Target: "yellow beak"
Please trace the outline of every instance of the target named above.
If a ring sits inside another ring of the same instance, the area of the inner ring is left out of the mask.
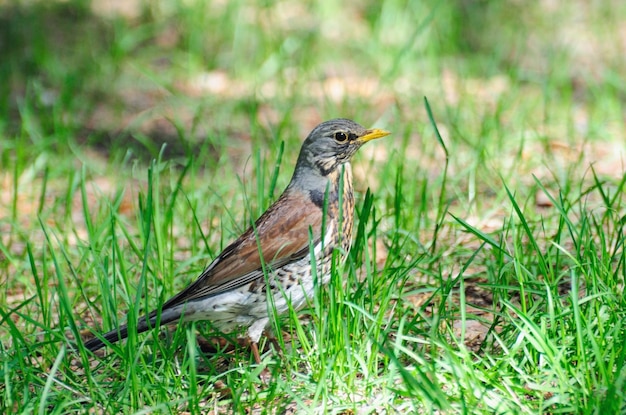
[[[360,141],[364,143],[369,141],[383,137],[388,135],[392,133],[389,132],[384,130],[378,129],[371,129],[365,131],[365,134],[360,137],[359,140]]]

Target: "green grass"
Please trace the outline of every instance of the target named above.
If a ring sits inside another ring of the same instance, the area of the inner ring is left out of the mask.
[[[624,95],[623,27],[626,10],[620,1],[572,2],[555,8],[539,3],[370,1],[322,2],[145,2],[129,14],[103,12],[97,2],[14,2],[0,5],[0,337],[0,413],[8,413],[312,413],[510,413],[609,414],[626,412],[625,240]],[[330,286],[319,289],[308,308],[274,321],[282,354],[263,338],[262,364],[257,366],[245,346],[206,353],[196,342],[197,335],[216,336],[209,321],[135,335],[97,355],[71,348],[75,340],[107,330],[158,306],[183,287],[275,200],[288,182],[301,141],[316,123],[337,116],[392,130],[393,136],[366,145],[354,159],[357,217],[353,247],[345,263],[336,262]]]

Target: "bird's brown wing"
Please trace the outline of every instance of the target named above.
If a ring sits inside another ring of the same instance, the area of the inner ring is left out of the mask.
[[[255,222],[255,226],[250,228],[235,241],[228,246],[203,272],[197,280],[165,303],[163,309],[203,297],[216,295],[250,282],[263,275],[262,263],[259,251],[260,246],[265,264],[274,269],[309,254],[309,228],[312,232],[314,245],[320,241],[323,218],[322,209],[315,205],[306,195],[293,192],[286,192]]]

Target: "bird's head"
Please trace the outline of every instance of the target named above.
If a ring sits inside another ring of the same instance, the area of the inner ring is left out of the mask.
[[[296,168],[296,174],[301,173],[312,174],[311,170],[321,176],[327,176],[341,165],[349,161],[359,148],[366,142],[389,135],[389,132],[379,129],[367,129],[355,122],[347,119],[335,119],[321,123],[313,129],[302,145]]]

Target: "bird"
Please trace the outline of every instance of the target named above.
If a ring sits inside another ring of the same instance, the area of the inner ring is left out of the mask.
[[[350,119],[336,118],[319,124],[310,133],[302,144],[291,180],[281,195],[242,235],[224,249],[204,270],[195,281],[165,302],[161,307],[138,319],[135,330],[140,333],[159,326],[184,322],[208,320],[221,333],[245,330],[244,341],[249,344],[256,364],[261,362],[257,344],[275,315],[269,307],[275,307],[276,315],[287,313],[290,308],[298,310],[312,297],[316,284],[327,285],[330,279],[332,253],[336,248],[344,259],[350,248],[354,215],[354,196],[350,161],[359,148],[368,141],[387,136],[390,132],[377,128],[367,129]],[[84,343],[84,347],[92,352],[128,337],[129,328],[126,323],[102,335],[97,335]],[[273,300],[268,300],[268,290]]]

